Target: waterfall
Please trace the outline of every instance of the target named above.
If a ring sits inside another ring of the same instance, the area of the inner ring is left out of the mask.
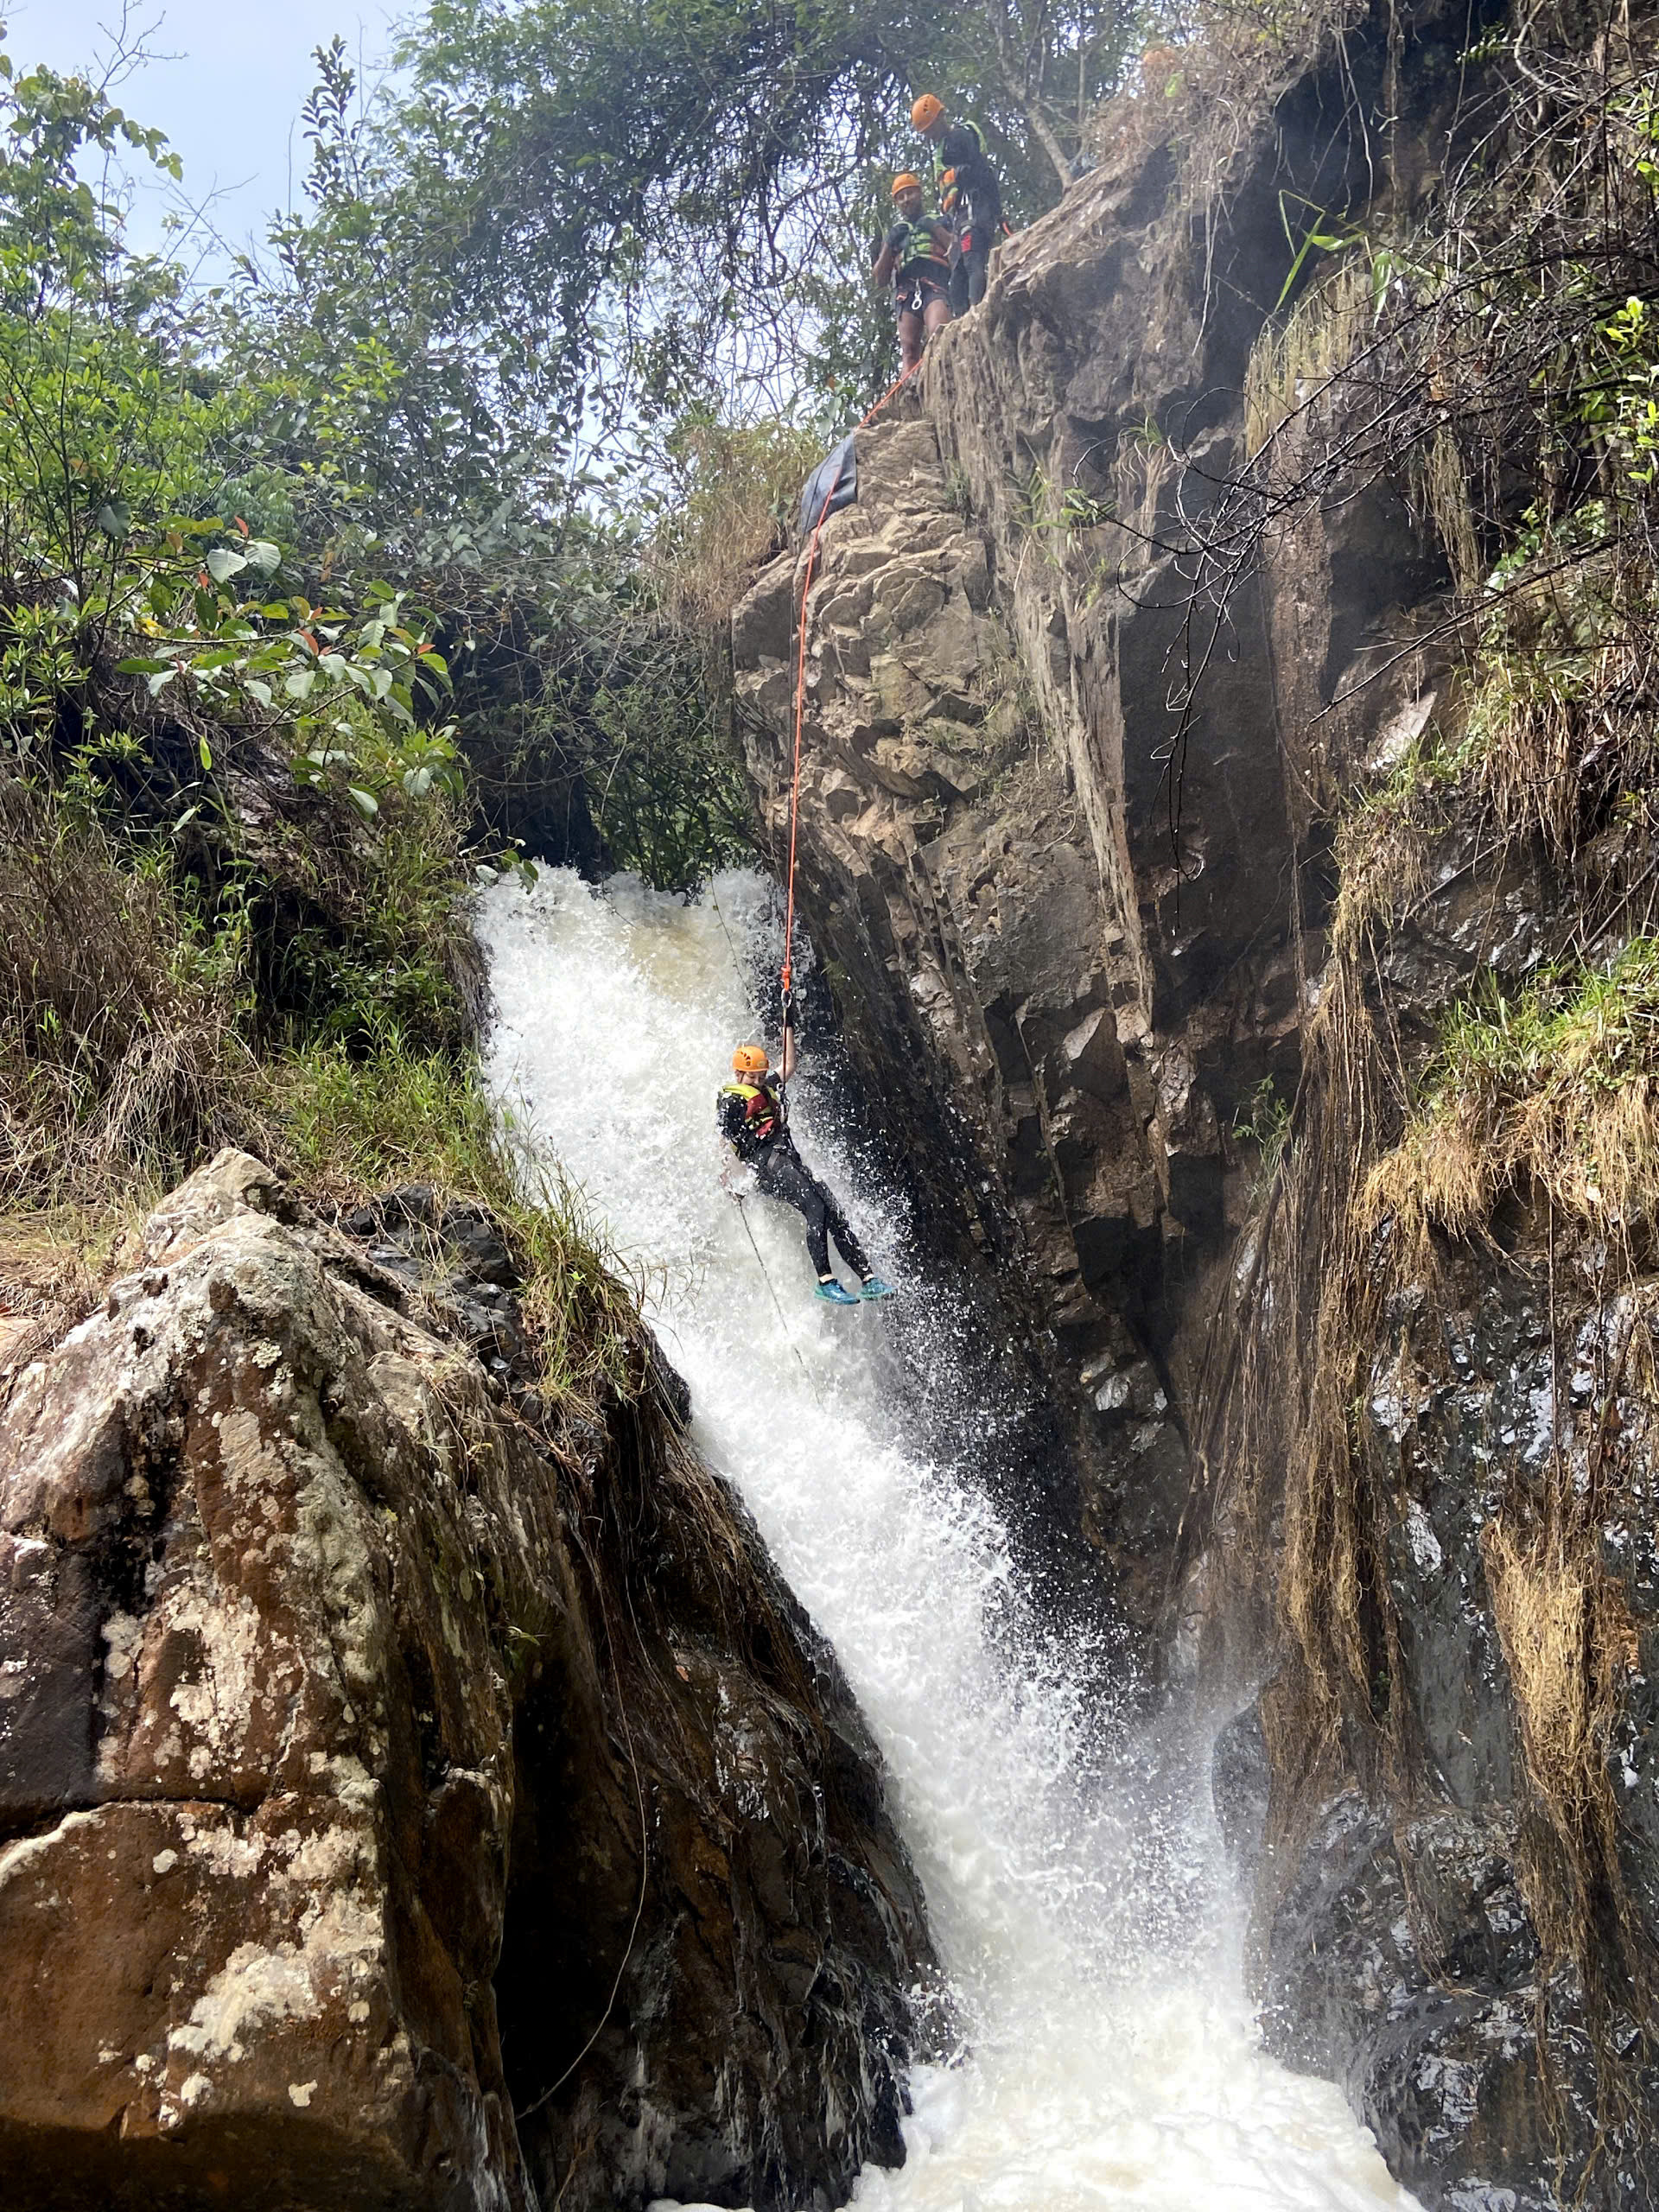
[[[896,1812],[921,1874],[964,2043],[957,2062],[916,2069],[906,2168],[862,2175],[855,2202],[874,2212],[1065,2212],[1103,2207],[1162,2208],[1164,2212],[1410,2211],[1334,2086],[1287,2073],[1259,2050],[1243,1993],[1236,1917],[1196,1756],[1123,1739],[1103,1759],[1096,1691],[1101,1657],[1052,1635],[1009,1636],[1019,1607],[1005,1535],[982,1497],[917,1444],[906,1394],[972,1389],[972,1363],[942,1314],[930,1371],[895,1356],[893,1307],[830,1308],[815,1300],[798,1216],[754,1198],[741,1213],[721,1187],[712,1102],[734,1043],[755,1033],[743,964],[749,946],[775,925],[770,887],[757,875],[728,873],[690,906],[617,878],[601,890],[551,870],[529,892],[500,883],[481,902],[499,1016],[487,1064],[493,1091],[524,1139],[577,1184],[623,1261],[641,1273],[654,1325],[692,1389],[697,1446],[739,1487],[792,1587],[833,1643],[891,1770]],[[836,1184],[881,1273],[925,1300],[899,1221],[840,1153],[804,1071],[791,1103],[802,1154]]]

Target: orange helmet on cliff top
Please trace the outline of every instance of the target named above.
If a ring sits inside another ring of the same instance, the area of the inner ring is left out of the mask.
[[[911,172],[901,172],[894,177],[891,188],[890,198],[896,200],[902,193],[910,189],[921,189],[921,181],[918,176]]]
[[[944,113],[944,103],[931,92],[919,95],[913,104],[911,111],[912,125],[923,133],[929,131]]]

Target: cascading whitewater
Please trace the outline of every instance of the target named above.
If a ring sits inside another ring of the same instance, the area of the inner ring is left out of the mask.
[[[712,1102],[734,1043],[755,1029],[741,955],[778,925],[770,887],[753,874],[721,876],[709,901],[687,905],[619,878],[600,890],[554,870],[529,892],[502,883],[482,903],[499,1018],[487,1065],[493,1092],[524,1141],[580,1185],[623,1258],[645,1274],[654,1323],[691,1386],[699,1448],[740,1487],[791,1584],[834,1644],[893,1772],[899,1815],[928,1895],[936,1939],[952,1980],[965,2049],[956,2063],[917,2069],[906,2168],[862,2175],[856,2202],[878,2212],[1071,2212],[1099,2206],[1265,2212],[1270,2208],[1410,2208],[1332,2086],[1287,2073],[1258,2050],[1243,1991],[1227,1881],[1196,1760],[1126,1742],[1104,1761],[1093,1693],[1102,1655],[1008,1630],[1019,1611],[1005,1534],[979,1494],[906,1440],[906,1392],[938,1394],[942,1358],[959,1393],[973,1389],[972,1362],[940,1331],[933,1373],[908,1378],[887,1308],[836,1312],[817,1304],[797,1215],[752,1198],[744,1218],[721,1188]],[[791,1098],[803,1154],[833,1179],[884,1274],[920,1297],[898,1224],[854,1179],[804,1080]]]

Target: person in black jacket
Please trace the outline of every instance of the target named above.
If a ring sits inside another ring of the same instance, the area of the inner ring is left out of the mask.
[[[959,316],[983,298],[988,279],[989,251],[1004,228],[1000,180],[988,156],[981,128],[969,118],[952,119],[936,94],[924,93],[916,99],[911,111],[912,124],[932,143],[940,208],[956,229],[959,251],[952,277],[950,301],[952,314]]]
[[[716,1100],[719,1130],[740,1161],[752,1167],[759,1192],[796,1208],[804,1217],[808,1247],[817,1276],[817,1297],[845,1306],[860,1301],[836,1280],[829,1260],[829,1240],[832,1236],[842,1256],[861,1278],[860,1297],[868,1301],[892,1295],[891,1287],[874,1274],[862,1246],[834,1196],[804,1167],[788,1132],[783,1084],[792,1071],[793,1043],[786,1030],[783,1067],[779,1074],[771,1073],[766,1052],[758,1046],[740,1046],[733,1056],[733,1080],[722,1087]]]

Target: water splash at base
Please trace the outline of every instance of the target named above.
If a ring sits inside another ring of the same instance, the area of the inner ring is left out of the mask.
[[[772,926],[771,887],[748,874],[717,878],[712,899],[688,906],[619,878],[600,891],[553,870],[531,892],[500,884],[482,902],[499,1018],[487,1060],[490,1084],[528,1143],[556,1159],[583,1190],[623,1258],[645,1272],[654,1325],[691,1386],[699,1448],[739,1486],[788,1580],[835,1647],[892,1770],[897,1813],[921,1875],[967,2043],[957,2063],[916,2069],[905,2169],[862,2175],[855,2198],[868,2212],[1376,2212],[1411,2208],[1333,2086],[1288,2074],[1259,2050],[1242,1992],[1237,1920],[1197,1756],[1103,1725],[1097,1687],[1110,1655],[1017,1631],[1020,1602],[1004,1531],[978,1491],[919,1452],[887,1308],[835,1311],[817,1303],[797,1215],[755,1198],[747,1211],[765,1274],[721,1186],[713,1103],[734,1044],[753,1031],[743,960],[751,935]],[[800,1150],[838,1189],[883,1274],[923,1300],[903,1232],[874,1192],[858,1187],[806,1080],[791,1096]],[[973,1357],[943,1324],[920,1391],[973,1392]]]

